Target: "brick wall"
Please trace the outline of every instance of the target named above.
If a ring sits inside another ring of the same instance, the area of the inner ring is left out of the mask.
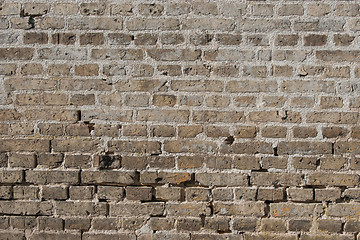
[[[110,1],[50,0],[46,1],[6,0],[0,5],[0,239],[22,239],[41,240],[56,239],[111,240],[115,239],[238,240],[360,240],[360,190],[359,186],[360,154],[359,110],[360,106],[360,7],[358,1],[302,1],[298,0],[240,1],[221,0],[215,1]]]

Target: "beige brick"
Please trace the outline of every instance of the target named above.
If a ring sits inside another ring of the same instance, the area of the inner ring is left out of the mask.
[[[154,137],[174,137],[175,135],[175,130],[173,126],[167,125],[154,125],[156,126],[151,126],[150,131],[150,135]]]
[[[319,17],[321,16],[325,16],[331,12],[331,6],[329,4],[317,3],[312,3],[314,4],[309,4],[307,7],[307,11],[308,15],[313,16]]]
[[[53,5],[53,10],[54,14],[59,15],[72,15],[77,13],[78,12],[78,8],[77,4],[73,3],[58,3]]]
[[[321,46],[326,45],[327,40],[327,36],[326,35],[322,35],[312,34],[310,35],[308,35],[304,36],[303,40],[304,46]]]
[[[111,17],[100,17],[96,18],[88,17],[74,17],[69,19],[68,24],[68,28],[71,30],[75,30],[79,29],[86,30],[121,30],[123,27],[123,22],[121,18]]]
[[[160,4],[141,4],[137,7],[139,8],[139,13],[142,15],[146,16],[150,15],[155,16],[159,16],[163,14],[164,6]]]
[[[164,31],[169,30],[178,30],[180,27],[180,23],[178,19],[174,18],[159,19],[143,18],[134,18],[126,22],[126,26],[130,31],[151,30],[160,30]]]
[[[51,35],[51,43],[55,44],[70,45],[74,45],[76,41],[76,37],[77,38],[75,33],[56,33]]]
[[[281,16],[299,15],[303,15],[304,13],[304,9],[302,5],[296,4],[284,4],[278,8],[278,14]]]
[[[133,13],[133,5],[130,3],[125,3],[121,4],[111,4],[110,9],[111,15],[132,15]]]

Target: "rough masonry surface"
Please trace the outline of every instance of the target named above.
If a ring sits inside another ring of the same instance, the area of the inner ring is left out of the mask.
[[[2,0],[0,6],[0,239],[66,240],[148,240],[152,239],[201,240],[360,240],[360,128],[359,123],[360,93],[360,1],[241,0],[196,1],[46,0]]]

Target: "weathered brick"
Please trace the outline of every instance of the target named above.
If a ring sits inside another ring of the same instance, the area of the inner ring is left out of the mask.
[[[315,173],[309,175],[307,180],[307,184],[310,185],[334,186],[353,186],[357,185],[359,181],[359,177],[357,175],[351,174],[341,174],[321,173]]]
[[[31,183],[43,185],[50,184],[62,183],[66,183],[75,184],[79,182],[79,172],[77,171],[73,171],[55,170],[51,171],[39,170],[27,170],[25,176],[25,178],[26,182]]]
[[[132,203],[120,202],[121,203],[116,203],[110,204],[110,216],[139,216],[143,215],[158,216],[163,214],[164,208],[164,203],[141,203],[137,202]]]
[[[159,18],[155,19],[147,18],[134,18],[126,22],[126,28],[131,31],[150,30],[160,30],[164,31],[169,30],[178,30],[180,27],[180,23],[178,19],[172,18]]]
[[[91,216],[104,215],[106,212],[106,204],[102,203],[86,202],[64,201],[56,201],[55,204],[54,209],[55,207],[56,214],[60,215],[69,216]]]
[[[303,180],[300,174],[284,173],[275,173],[257,172],[253,172],[250,177],[250,181],[253,185],[264,186],[298,186],[302,185]]]
[[[67,188],[63,186],[43,186],[42,189],[42,198],[46,200],[54,199],[57,200],[63,200],[67,199],[68,194],[67,192]]]
[[[319,216],[322,212],[322,208],[321,204],[316,204],[294,203],[271,203],[270,206],[270,212],[271,216],[276,217],[281,217],[302,218],[307,218]]]
[[[86,30],[121,30],[123,27],[123,23],[121,18],[107,17],[99,17],[95,18],[89,17],[73,17],[75,18],[70,18],[68,21],[68,28],[71,30],[75,30],[79,29]]]
[[[182,172],[165,172],[161,171],[157,172],[149,171],[144,171],[146,172],[141,172],[140,177],[140,182],[143,184],[155,184],[153,183],[161,184],[168,183],[175,184],[179,184],[187,182],[191,180],[191,175],[190,173]]]
[[[51,202],[43,201],[45,202],[25,201],[1,201],[0,204],[0,212],[3,214],[7,214],[7,215],[11,214],[22,215],[51,215],[53,212],[53,206]]]
[[[134,172],[124,171],[82,171],[81,174],[81,182],[84,183],[111,184],[125,184],[123,185],[129,184],[133,184],[135,180],[135,174]]]

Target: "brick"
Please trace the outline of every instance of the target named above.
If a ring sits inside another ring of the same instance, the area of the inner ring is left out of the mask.
[[[48,13],[50,8],[50,4],[32,3],[26,3],[24,6],[24,15],[26,16],[30,16],[43,15]]]
[[[85,230],[89,230],[90,226],[90,219],[83,218],[79,218],[77,217],[75,218],[66,218],[65,221],[65,229],[70,229]]]
[[[0,189],[0,199],[11,199],[12,197],[12,188],[9,186],[1,186]],[[1,219],[2,225],[4,220],[5,219]]]
[[[119,228],[119,224],[116,218],[94,218],[92,221],[92,228],[95,230],[116,230]]]
[[[137,7],[139,8],[139,12],[141,15],[148,16],[148,15],[155,16],[159,16],[163,14],[164,6],[160,4],[141,4]]]
[[[110,6],[111,10],[110,8],[111,15],[132,15],[133,13],[133,5],[130,3],[125,3],[121,4],[113,4]]]
[[[64,229],[63,228],[64,223],[63,219],[59,218],[51,217],[39,217],[38,220],[38,226],[39,230],[47,231],[56,230],[60,231]]]
[[[145,169],[148,165],[148,161],[146,157],[142,156],[136,157],[138,156],[125,156],[123,157],[122,158],[122,167],[126,169],[136,170],[141,169]]]
[[[53,207],[52,203],[48,202],[22,201],[1,201],[0,204],[0,211],[4,214],[29,215],[51,215],[53,212],[52,207],[53,209]]]
[[[207,216],[209,216],[210,212],[210,209],[207,203],[198,203],[194,202],[196,203],[180,203],[176,204],[172,203],[168,203],[165,205],[165,209],[167,212],[169,216],[181,216],[194,217],[198,217],[202,215]]]
[[[293,34],[291,35],[277,35],[275,41],[275,45],[278,46],[293,46],[297,45],[299,37],[298,35]]]
[[[270,214],[272,217],[276,217],[305,218],[309,218],[313,216],[318,216],[322,211],[322,209],[321,204],[315,204],[293,203],[271,203],[270,206]]]
[[[155,154],[160,153],[161,144],[159,142],[151,141],[145,142],[147,141],[118,141],[114,140],[109,142],[109,147],[110,151],[118,151],[122,152],[123,151],[131,153],[148,153]]]
[[[302,185],[303,180],[300,174],[286,173],[275,173],[257,172],[253,172],[250,177],[250,181],[253,185],[264,186],[297,186]]]
[[[308,35],[304,36],[303,40],[304,46],[321,46],[326,45],[327,40],[327,36],[326,35],[322,35],[312,34],[310,35]]]
[[[94,151],[99,147],[98,145],[98,141],[87,139],[76,140],[74,139],[65,139],[61,140],[59,139],[54,139],[56,140],[52,140],[52,145],[53,151],[58,152],[85,152]]]
[[[248,185],[247,180],[247,175],[243,174],[235,174],[223,173],[219,174],[213,173],[196,173],[195,178],[200,184],[207,186],[246,186]]]
[[[313,142],[312,143],[308,142],[280,142],[278,146],[278,153],[281,155],[306,154],[304,155],[313,154],[331,154],[332,150],[332,148],[331,143]]]
[[[313,200],[313,189],[309,188],[288,188],[287,191],[288,198],[292,200],[293,201],[308,201]]]
[[[246,32],[256,32],[254,33],[262,32],[262,33],[266,32],[270,32],[276,29],[281,30],[289,30],[290,28],[290,23],[288,20],[278,19],[274,20],[270,19],[252,19],[244,18],[244,19],[240,21],[238,26],[239,30]]]
[[[141,201],[151,200],[152,198],[152,188],[150,187],[127,187],[126,190],[126,198],[129,200],[143,200]]]
[[[88,33],[80,35],[80,45],[93,45],[95,46],[104,44],[104,37],[102,33]]]
[[[12,167],[31,168],[35,168],[36,166],[36,156],[33,154],[25,154],[11,153],[8,158],[8,162],[11,168]]]
[[[143,215],[158,216],[163,214],[164,208],[164,203],[138,203],[140,202],[132,203],[121,202],[119,203],[110,204],[110,216],[139,216]]]
[[[190,115],[189,111],[185,110],[162,110],[158,109],[160,110],[139,110],[137,115],[137,119],[138,121],[159,122],[173,122],[184,123],[188,122],[189,115]]]
[[[350,220],[346,222],[344,228],[345,231],[348,232],[357,232],[356,228],[357,229],[358,229],[360,225],[360,222],[355,220]]]
[[[288,161],[287,157],[263,157],[261,158],[262,168],[264,169],[268,169],[272,168],[279,169],[286,169],[287,167]]]
[[[237,200],[254,201],[255,201],[256,198],[257,190],[256,188],[246,187],[243,187],[239,188],[235,188],[235,199]]]
[[[111,17],[100,17],[96,18],[88,17],[73,17],[75,18],[70,18],[68,22],[68,28],[71,30],[79,30],[77,29],[86,30],[121,30],[123,27],[122,19],[121,18]]]
[[[27,170],[25,176],[26,182],[31,183],[44,185],[49,184],[62,183],[66,183],[75,184],[79,182],[78,171],[73,171],[55,170],[51,171],[37,170]]]
[[[77,13],[78,12],[78,8],[77,4],[73,3],[59,3],[54,5],[53,6],[53,10],[54,14],[59,15],[73,15]]]
[[[94,194],[94,190],[95,190],[93,186],[70,186],[69,191],[69,195],[71,200],[89,200],[93,199]]]
[[[262,231],[268,232],[286,232],[286,226],[284,221],[279,219],[273,219],[269,218],[271,219],[262,219],[261,222],[261,226],[260,226]]]
[[[82,49],[72,48],[68,48],[64,49],[62,48],[58,48],[54,47],[56,48],[42,48],[37,50],[38,58],[40,59],[44,59],[63,60],[82,60],[86,59],[87,55],[86,51]]]
[[[35,228],[36,226],[36,218],[33,216],[12,216],[14,217],[10,217],[10,226],[13,228],[17,229],[21,229],[25,230],[30,229],[28,230]]]
[[[289,223],[289,230],[292,231],[310,231],[311,225],[311,221],[307,220],[290,220]]]
[[[98,186],[97,191],[98,197],[99,199],[112,200],[117,200],[115,201],[122,200],[124,197],[124,190],[122,187],[110,186]]]
[[[24,44],[47,44],[48,42],[48,37],[47,33],[41,32],[42,33],[31,32],[29,33],[25,33],[23,37]]]
[[[315,200],[318,201],[335,201],[340,198],[341,194],[341,192],[340,188],[330,188],[328,189],[315,189]]]
[[[204,45],[209,45],[212,41],[214,39],[214,35],[210,34],[195,34],[191,36],[190,37],[190,42],[194,45],[198,46],[199,45],[203,46]]]
[[[352,44],[355,38],[355,37],[348,34],[335,34],[333,38],[333,42],[334,42],[336,46],[348,46]]]
[[[122,129],[124,137],[125,136],[145,136],[147,135],[146,126],[144,125],[124,125]]]
[[[185,195],[186,201],[195,201],[197,202],[202,201],[209,201],[210,197],[210,189],[202,188],[186,188],[185,191]]]
[[[156,195],[156,199],[168,201],[180,201],[182,198],[182,188],[178,187],[156,187],[155,189]]]
[[[63,29],[65,26],[65,22],[63,18],[53,17],[43,17],[41,18],[35,18],[35,25],[36,25],[41,29],[46,30]]]
[[[56,33],[51,35],[51,43],[55,44],[70,45],[74,45],[76,41],[77,38],[75,33]]]
[[[86,216],[90,215],[91,216],[104,215],[106,212],[106,205],[103,203],[84,202],[64,201],[56,201],[54,206],[55,210],[58,215],[71,216]]]
[[[307,181],[307,185],[313,185],[334,186],[353,186],[357,185],[359,180],[357,176],[352,174],[340,174],[320,173],[309,174]]]
[[[49,124],[43,123],[45,124],[39,124],[39,130],[40,134],[45,135],[51,135],[60,136],[64,134],[64,129],[62,124]]]
[[[111,183],[118,184],[122,184],[124,185],[129,184],[133,184],[135,179],[135,174],[134,172],[122,171],[101,171],[103,172],[95,171],[82,171],[81,174],[81,182],[84,183],[108,184],[113,184]]]
[[[265,212],[264,205],[262,202],[251,202],[233,203],[229,203],[215,202],[214,205],[214,211],[216,214],[228,216],[229,215],[247,216],[260,217],[264,216]]]
[[[160,38],[162,43],[162,44],[169,45],[177,45],[181,44],[185,42],[185,38],[183,34],[169,33],[164,33],[166,34],[162,34]]]
[[[326,215],[332,217],[341,217],[354,216],[358,216],[359,212],[359,204],[349,203],[338,203],[336,204],[330,204],[327,211]]]
[[[313,16],[319,17],[320,16],[325,16],[331,12],[331,6],[328,4],[319,3],[315,3],[313,4],[309,4],[307,7],[307,11],[308,15]]]
[[[64,159],[64,166],[67,168],[89,168],[91,164],[90,165],[90,160],[91,162],[90,156],[84,155],[75,154],[73,155],[66,155]]]
[[[175,159],[174,157],[166,156],[152,156],[148,158],[149,163],[149,167],[153,168],[157,168],[162,169],[171,168],[175,167]]]
[[[149,222],[149,226],[151,230],[169,230],[174,229],[174,220],[172,219],[161,218],[153,217],[154,218],[150,218]]]
[[[175,135],[175,130],[173,126],[167,125],[153,125],[155,126],[151,126],[150,131],[150,135],[154,137],[174,137]]]
[[[134,18],[126,22],[126,28],[131,31],[152,30],[159,30],[163,31],[170,30],[178,30],[180,27],[180,23],[178,19],[172,18],[165,18],[161,19],[161,18],[156,19],[146,18]]]
[[[234,143],[230,145],[226,144],[223,144],[221,148],[221,153],[228,153],[243,154],[247,154],[266,153],[270,153],[274,152],[270,144],[265,142],[246,142],[242,143]]]
[[[81,3],[80,6],[80,13],[83,15],[103,15],[105,10],[106,6],[105,4],[97,3]]]
[[[50,149],[49,140],[42,140],[22,139],[1,139],[0,142],[1,144],[0,151],[4,152],[5,151],[26,151],[45,152],[49,152]]]
[[[188,30],[192,29],[205,30],[216,30],[229,31],[233,30],[235,26],[235,22],[233,20],[229,19],[218,18],[214,18],[209,21],[209,18],[189,18],[184,21],[183,25],[183,29],[187,29]]]
[[[295,138],[311,138],[316,137],[318,133],[317,134],[317,129],[313,127],[294,127],[293,130],[293,134]]]
[[[67,187],[61,186],[43,186],[42,189],[42,198],[46,200],[54,199],[57,200],[63,200],[67,199],[68,194],[67,191]]]
[[[244,155],[246,156],[235,156],[233,162],[233,167],[237,169],[246,170],[256,170],[260,169],[260,165],[258,159],[257,159],[254,157]]]
[[[0,60],[29,60],[33,57],[34,51],[34,49],[30,48],[0,48]]]
[[[261,132],[263,137],[272,138],[285,138],[287,134],[287,129],[288,128],[284,127],[269,126],[264,128],[263,128]]]
[[[32,234],[29,239],[33,240],[37,239],[41,240],[42,239],[52,239],[56,240],[65,239],[73,240],[77,239],[82,236],[81,235],[80,233],[64,233],[58,232],[60,233],[44,232],[36,232]]]
[[[190,173],[182,172],[165,172],[161,171],[157,172],[149,171],[144,171],[146,172],[141,172],[140,177],[140,182],[143,184],[155,184],[153,183],[161,184],[168,183],[175,184],[179,184],[187,182],[191,180],[191,175]]]
[[[201,50],[178,49],[172,50],[174,49],[150,49],[146,51],[150,57],[158,61],[177,61],[181,60],[188,61],[193,61],[199,58],[201,54]]]

